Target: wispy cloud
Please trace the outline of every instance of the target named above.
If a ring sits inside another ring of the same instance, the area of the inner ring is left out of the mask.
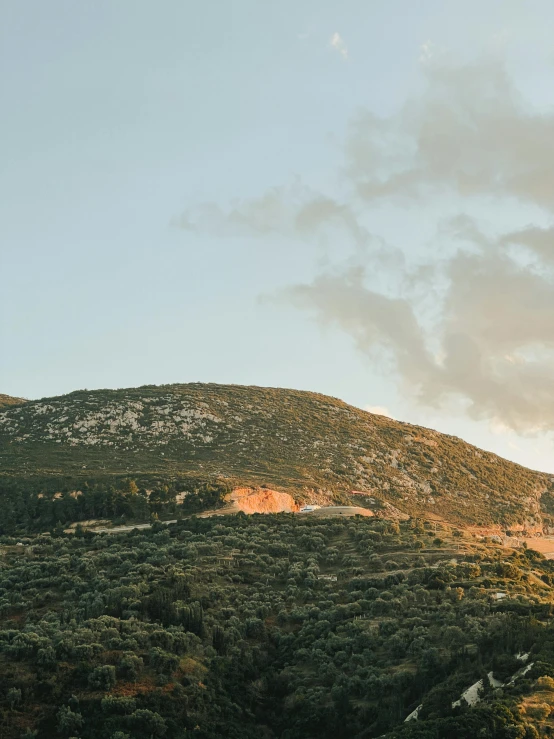
[[[338,32],[334,32],[331,37],[329,42],[329,46],[340,55],[344,60],[348,60],[348,48],[344,40]]]
[[[534,112],[521,98],[503,66],[493,62],[458,67],[447,64],[428,64],[423,67],[427,80],[426,90],[418,99],[412,100],[396,115],[383,119],[368,113],[361,114],[353,124],[347,146],[349,172],[361,198],[370,201],[380,198],[403,198],[420,199],[446,188],[463,197],[488,196],[507,196],[554,210],[554,190],[551,185],[551,175],[554,165],[554,114]]]
[[[419,61],[423,64],[430,62],[433,57],[434,53],[434,46],[432,42],[428,40],[421,44],[420,49]]]
[[[396,381],[400,390],[425,407],[438,409],[460,404],[472,418],[491,422],[497,431],[508,428],[523,434],[552,430],[554,420],[554,226],[534,223],[507,229],[501,221],[493,225],[492,236],[477,221],[464,214],[436,226],[441,255],[412,267],[404,256],[410,247],[392,249],[368,230],[363,219],[380,199],[401,208],[414,201],[421,208],[443,193],[456,197],[462,210],[475,201],[501,201],[509,211],[515,203],[536,206],[554,223],[554,190],[551,183],[554,166],[554,113],[533,110],[520,96],[502,65],[492,61],[458,67],[432,61],[423,67],[428,83],[423,93],[390,118],[379,118],[368,112],[359,115],[352,124],[345,146],[346,180],[351,189],[342,201],[304,188],[274,188],[258,198],[223,209],[213,205],[182,215],[182,226],[224,234],[237,229],[262,237],[272,233],[296,239],[317,239],[326,234],[340,235],[342,252],[348,239],[353,253],[345,262],[319,271],[310,282],[290,285],[282,297],[318,320],[351,336],[357,348]],[[431,319],[425,309],[430,301],[434,305]],[[336,50],[343,43],[337,33]]]
[[[405,281],[418,288],[410,294],[403,286],[396,292],[383,292],[376,284],[373,259],[355,270],[350,267],[318,274],[311,283],[292,286],[286,292],[287,299],[299,308],[310,312],[319,322],[336,327],[351,336],[359,350],[390,371],[392,363],[401,386],[417,402],[432,408],[446,407],[455,398],[463,400],[469,416],[478,420],[488,420],[522,433],[549,431],[554,426],[554,389],[551,379],[554,374],[554,273],[545,262],[528,264],[501,247],[500,240],[487,239],[475,225],[468,222],[468,241],[460,245],[451,256],[414,271],[399,265],[395,270],[404,272]],[[437,319],[432,325],[422,315],[420,294],[426,289],[434,291],[437,303]],[[458,239],[459,221],[450,223],[452,239]]]

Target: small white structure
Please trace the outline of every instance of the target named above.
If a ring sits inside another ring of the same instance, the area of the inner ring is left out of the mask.
[[[408,722],[412,720],[418,720],[419,713],[424,704],[420,704],[417,708],[412,711],[405,719],[404,722]]]
[[[483,689],[483,680],[479,680],[462,693],[460,699],[452,703],[452,708],[460,706],[464,700],[469,706],[473,706],[480,701]],[[492,670],[487,676],[489,684],[493,688],[498,688],[503,686],[503,683],[494,678]]]
[[[516,672],[508,683],[508,685],[513,685],[517,679],[524,676],[531,670],[534,665],[534,662],[528,664]]]
[[[310,505],[306,505],[300,508],[299,512],[302,513],[307,513],[311,512],[320,508],[320,505],[311,504]]]

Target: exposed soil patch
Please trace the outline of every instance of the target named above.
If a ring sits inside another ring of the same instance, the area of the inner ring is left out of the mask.
[[[554,537],[528,537],[521,539],[527,543],[528,548],[532,549],[541,553],[548,559],[554,559]]]
[[[260,513],[298,512],[299,506],[294,500],[292,496],[288,494],[265,488],[256,488],[245,487],[241,488],[237,488],[227,496],[228,500],[232,505],[233,509],[242,511],[249,514]]]

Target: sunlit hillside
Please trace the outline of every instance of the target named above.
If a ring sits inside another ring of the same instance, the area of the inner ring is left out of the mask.
[[[114,390],[83,391],[6,407],[0,413],[0,468],[4,485],[22,487],[28,492],[70,492],[91,483],[124,487],[130,481],[144,487],[168,486],[175,495],[190,488],[190,482],[264,486],[288,492],[301,502],[323,496],[327,501],[350,502],[352,490],[368,493],[408,514],[430,514],[456,522],[479,524],[492,523],[536,529],[549,521],[551,478],[476,448],[455,437],[368,413],[331,397],[295,390],[208,384],[189,384]]]

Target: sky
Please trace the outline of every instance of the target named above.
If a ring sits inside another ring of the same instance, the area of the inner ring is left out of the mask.
[[[290,387],[330,394],[357,406],[450,433],[530,467],[554,472],[554,40],[554,6],[550,0],[285,0],[280,1],[102,0],[0,0],[0,392],[28,398],[49,397],[74,390],[197,381]]]

